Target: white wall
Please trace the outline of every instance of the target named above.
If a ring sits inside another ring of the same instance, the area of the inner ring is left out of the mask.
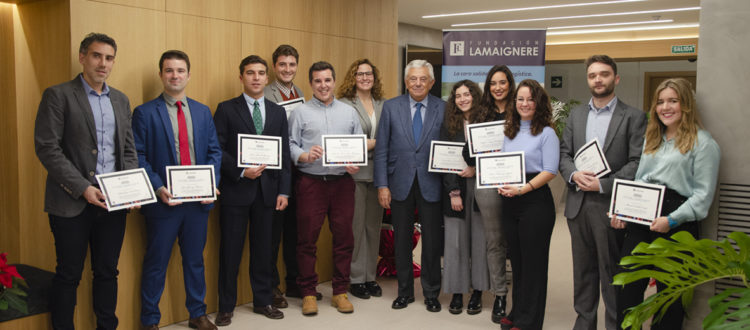
[[[643,104],[643,93],[645,72],[692,71],[697,71],[697,62],[681,61],[661,61],[639,62],[617,62],[618,72],[621,78],[620,82],[616,89],[616,93],[619,99],[634,107],[641,108]],[[582,60],[581,63],[551,64],[546,65],[545,76],[545,85],[549,94],[563,100],[575,99],[584,103],[588,102],[591,96],[586,80],[585,67]],[[563,76],[563,88],[551,88],[550,76]]]

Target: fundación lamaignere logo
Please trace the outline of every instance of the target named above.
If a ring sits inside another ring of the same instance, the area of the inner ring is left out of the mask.
[[[464,50],[464,41],[450,41],[450,56],[463,56],[465,55]]]

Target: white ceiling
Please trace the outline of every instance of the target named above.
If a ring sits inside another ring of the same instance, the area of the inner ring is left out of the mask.
[[[433,18],[421,18],[425,15],[430,15],[492,10],[586,3],[599,3],[607,1],[583,0],[536,0],[532,1],[486,0],[399,0],[399,22],[441,30],[446,29],[527,29],[612,23],[638,22],[673,19],[672,23],[640,24],[622,26],[600,27],[607,28],[672,26],[679,24],[699,24],[699,10],[672,12],[664,11],[674,8],[700,7],[700,0],[651,0],[623,3],[590,5],[573,7],[519,11]],[[547,43],[568,43],[680,38],[698,38],[698,27],[683,27],[678,28],[643,31],[629,31],[558,35],[548,35]],[[514,20],[521,20],[567,16],[595,15],[625,12],[640,12],[643,11],[658,11],[653,13],[645,13],[629,15],[599,16],[583,18],[563,19],[468,26],[451,26],[457,24]],[[577,29],[563,29],[568,31]]]

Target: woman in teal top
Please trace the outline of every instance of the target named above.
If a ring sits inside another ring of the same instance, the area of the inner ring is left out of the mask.
[[[646,132],[644,147],[635,179],[637,181],[666,186],[661,215],[649,226],[625,222],[612,218],[612,226],[616,228],[627,228],[626,235],[622,250],[622,256],[630,255],[635,246],[641,242],[649,243],[659,237],[667,238],[679,231],[689,231],[693,236],[698,237],[699,221],[707,216],[716,187],[719,166],[720,152],[719,147],[708,132],[703,130],[695,105],[695,100],[691,84],[684,78],[667,79],[658,86],[650,111],[650,117]],[[648,278],[624,286],[618,300],[618,320],[621,324],[626,309],[640,304],[643,300],[643,294],[648,282]],[[672,304],[662,319],[658,322],[652,325],[652,329],[681,329],[685,312],[680,302]],[[666,287],[657,281],[657,289],[661,290]]]

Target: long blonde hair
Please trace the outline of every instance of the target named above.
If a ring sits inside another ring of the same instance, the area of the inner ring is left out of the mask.
[[[700,120],[695,103],[695,98],[691,83],[683,78],[672,78],[666,80],[659,84],[654,95],[649,113],[650,118],[646,130],[646,145],[644,149],[645,154],[655,153],[661,145],[667,127],[660,120],[656,111],[659,94],[665,89],[670,88],[677,93],[680,101],[681,117],[675,138],[675,146],[684,154],[691,150],[696,142],[698,129],[703,127]]]

